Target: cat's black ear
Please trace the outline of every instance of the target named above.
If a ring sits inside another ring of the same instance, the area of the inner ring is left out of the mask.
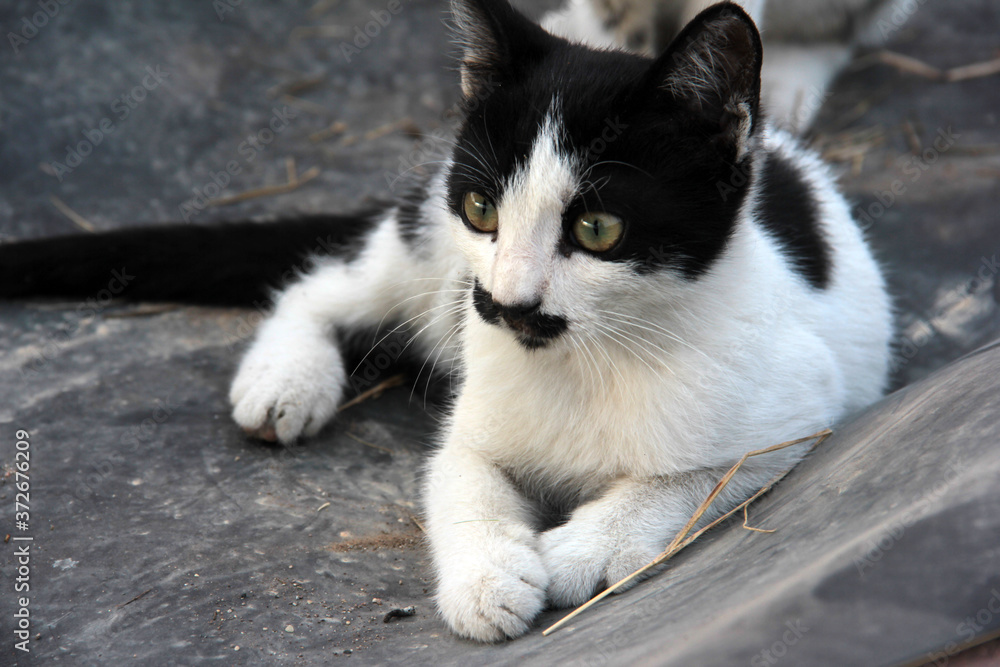
[[[468,97],[476,97],[516,75],[522,65],[538,58],[544,53],[551,37],[538,26],[518,12],[505,0],[451,0],[451,11],[457,43],[462,52],[460,69],[462,91]]]
[[[760,35],[753,21],[739,5],[727,2],[707,9],[690,22],[653,66],[653,70],[658,78],[659,86],[683,106],[697,114],[710,124],[718,124],[721,140],[735,149],[737,162],[742,160],[749,151],[754,130],[758,120],[762,55]]]

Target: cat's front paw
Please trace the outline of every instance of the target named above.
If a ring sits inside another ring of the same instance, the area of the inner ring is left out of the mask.
[[[616,583],[652,561],[660,552],[659,546],[644,543],[634,536],[610,534],[606,531],[581,521],[572,521],[543,533],[540,538],[540,553],[549,576],[548,597],[554,607],[572,607],[584,603],[605,587]],[[635,580],[620,588],[618,592],[626,590],[639,580]]]
[[[320,335],[292,337],[265,336],[256,341],[242,362],[230,390],[230,401],[233,407],[233,418],[249,435],[266,440],[291,444],[301,435],[313,436],[335,415],[342,396],[345,374],[340,352],[332,342]]]
[[[545,606],[548,577],[537,552],[529,546],[513,540],[495,540],[486,548],[479,550],[474,559],[451,563],[441,570],[437,599],[438,607],[449,626],[457,635],[483,642],[493,642],[522,635],[528,631],[532,622]]]

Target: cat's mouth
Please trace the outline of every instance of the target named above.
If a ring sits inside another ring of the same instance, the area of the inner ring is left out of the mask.
[[[489,292],[484,289],[477,280],[473,289],[473,304],[476,311],[485,322],[511,331],[519,343],[527,349],[536,349],[544,347],[564,333],[568,327],[568,321],[560,316],[541,313],[541,303],[512,306],[497,303]]]

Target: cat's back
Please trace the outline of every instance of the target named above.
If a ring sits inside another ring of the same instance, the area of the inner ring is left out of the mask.
[[[857,409],[878,399],[886,388],[892,327],[891,304],[881,268],[864,234],[852,216],[850,204],[838,189],[834,174],[816,153],[785,132],[770,127],[763,135],[748,216],[757,242],[764,246],[773,261],[777,280],[787,280],[788,307],[794,310],[797,317],[828,345],[840,368],[851,409]]]

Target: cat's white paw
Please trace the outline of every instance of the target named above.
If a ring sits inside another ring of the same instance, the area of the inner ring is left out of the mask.
[[[561,526],[547,531],[540,536],[540,553],[549,576],[548,597],[554,607],[570,607],[580,605],[607,586],[616,583],[652,561],[662,551],[655,545],[646,544],[632,536],[622,535],[609,535],[608,532],[582,522],[571,521]],[[638,583],[638,578],[616,591],[621,592]]]
[[[548,577],[537,552],[530,546],[512,539],[501,538],[492,540],[474,555],[474,559],[452,562],[441,570],[437,600],[438,606],[445,620],[455,633],[461,636],[483,642],[496,642],[506,637],[515,638],[527,632],[532,622],[545,606]]]
[[[229,397],[233,408],[233,418],[249,435],[266,440],[291,444],[301,435],[314,436],[335,414],[341,399],[346,378],[340,353],[333,342],[320,335],[277,336],[265,335],[256,341],[244,359],[232,384]]]

